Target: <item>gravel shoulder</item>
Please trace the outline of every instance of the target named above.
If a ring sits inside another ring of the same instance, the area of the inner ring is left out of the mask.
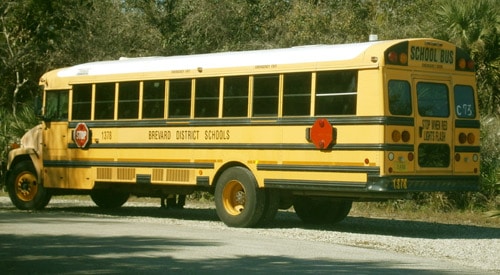
[[[69,212],[75,215],[84,216],[111,216],[143,223],[176,224],[202,229],[207,228],[223,231],[236,231],[267,236],[325,244],[335,244],[384,250],[404,255],[412,255],[437,259],[478,270],[481,273],[500,273],[500,228],[496,222],[485,226],[474,225],[467,221],[463,224],[456,224],[457,220],[452,218],[453,223],[447,223],[445,215],[440,217],[441,223],[430,218],[428,222],[424,220],[405,220],[392,217],[378,217],[371,215],[364,215],[356,211],[344,221],[336,225],[329,226],[313,227],[304,226],[292,211],[280,211],[275,220],[268,228],[250,229],[229,228],[219,221],[212,204],[188,201],[185,210],[159,210],[159,200],[132,200],[119,210],[105,211],[98,208],[88,199],[66,197],[60,198],[55,197],[44,212]],[[0,194],[0,211],[16,211],[5,194]]]

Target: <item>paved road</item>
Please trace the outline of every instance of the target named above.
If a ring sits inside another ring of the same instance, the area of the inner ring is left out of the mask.
[[[382,250],[335,244],[298,237],[290,238],[289,234],[304,235],[319,229],[295,228],[301,224],[291,213],[280,213],[276,225],[269,229],[238,229],[225,227],[218,219],[213,209],[161,210],[155,206],[125,207],[117,211],[107,212],[91,206],[70,206],[54,203],[47,210],[35,212],[17,211],[4,200],[0,200],[0,274],[41,274],[48,273],[71,274],[144,273],[169,273],[173,272],[194,273],[308,273],[403,274],[469,274],[473,273],[487,274],[487,272],[422,255],[418,256]],[[282,236],[275,233],[285,229],[287,233]]]

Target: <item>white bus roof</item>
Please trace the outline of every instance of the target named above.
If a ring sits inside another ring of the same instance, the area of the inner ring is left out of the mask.
[[[85,63],[62,69],[56,74],[60,77],[89,76],[152,72],[160,72],[180,70],[191,70],[199,68],[207,69],[214,68],[244,67],[249,66],[289,64],[314,62],[337,61],[353,59],[361,54],[368,48],[373,45],[384,42],[384,41],[347,44],[329,45],[316,45],[277,49],[212,53],[180,56],[158,57],[122,58],[120,60]]]

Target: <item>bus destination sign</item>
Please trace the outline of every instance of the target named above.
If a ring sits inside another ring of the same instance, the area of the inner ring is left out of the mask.
[[[410,45],[409,52],[409,66],[419,66],[428,68],[443,69],[448,69],[453,70],[455,67],[455,48],[433,47],[425,45]]]

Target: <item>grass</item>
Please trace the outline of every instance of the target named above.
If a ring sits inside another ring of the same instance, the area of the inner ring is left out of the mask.
[[[500,219],[499,210],[487,210],[485,211],[476,209],[462,210],[454,209],[445,211],[429,207],[416,206],[414,201],[410,201],[386,202],[382,203],[364,202],[354,203],[350,215],[355,216],[401,220],[409,220],[448,224],[469,225],[500,228]]]

